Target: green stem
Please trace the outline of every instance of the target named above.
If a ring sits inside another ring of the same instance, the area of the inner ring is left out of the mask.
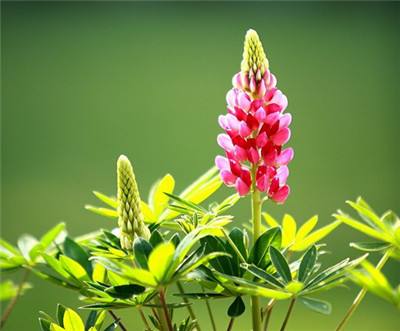
[[[205,299],[205,303],[207,308],[208,313],[212,326],[213,331],[217,331],[215,320],[212,312],[210,304],[208,299]],[[204,289],[202,286],[202,290],[204,294]]]
[[[296,301],[296,300],[295,296],[290,302],[287,313],[286,314],[285,318],[282,325],[280,329],[280,331],[284,331],[287,325],[289,319],[291,315],[294,305]]]
[[[261,234],[261,210],[262,204],[260,192],[257,188],[255,182],[256,184],[256,173],[257,167],[255,164],[252,168],[252,192],[251,196],[252,204],[252,214],[253,236],[253,243],[255,243],[258,238]],[[252,314],[252,319],[253,331],[261,331],[261,318],[260,301],[257,296],[251,296]]]
[[[162,306],[164,314],[167,324],[167,330],[170,331],[174,331],[173,328],[171,319],[169,311],[167,305],[165,297],[165,292],[163,288],[162,287],[159,291],[159,294],[160,302]]]
[[[24,273],[21,280],[19,284],[15,295],[10,302],[7,307],[4,311],[3,315],[1,316],[0,329],[2,329],[12,312],[22,292],[25,283],[29,275],[30,271],[30,269],[25,269]]]
[[[343,330],[345,325],[352,316],[353,314],[360,304],[367,292],[367,288],[362,288],[359,292],[343,318],[336,329],[336,331],[338,331]],[[388,249],[382,257],[376,266],[376,269],[380,270],[382,268],[389,258],[392,251],[392,249]]]
[[[188,305],[186,306],[190,316],[193,321],[196,321],[196,329],[199,331],[201,331],[200,325],[198,319],[197,319],[193,309],[190,304],[189,300],[184,296],[185,292],[181,282],[177,281],[176,283],[179,291],[182,296],[183,301]]]
[[[148,322],[145,315],[144,315],[143,311],[139,306],[138,308],[139,314],[145,326],[146,330],[146,331],[150,331],[152,330],[151,327]]]
[[[128,330],[126,328],[119,317],[111,310],[108,311],[109,313],[113,318],[115,322],[116,323],[118,324],[121,329],[121,330],[126,331]]]
[[[232,317],[229,322],[228,326],[227,331],[231,331],[232,330],[235,318]]]
[[[267,331],[268,327],[268,326],[272,312],[272,310],[276,302],[276,300],[275,299],[271,299],[268,304],[264,312],[265,316],[264,325],[263,331]]]

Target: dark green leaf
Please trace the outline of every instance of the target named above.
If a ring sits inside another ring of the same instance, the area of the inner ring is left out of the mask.
[[[310,248],[309,248],[303,257],[300,264],[298,275],[298,279],[300,282],[304,282],[307,278],[313,269],[315,265],[317,258],[317,250],[315,245],[314,245]]]
[[[148,269],[148,259],[150,254],[153,249],[153,246],[148,242],[144,239],[140,237],[136,238],[133,245],[133,249],[136,261],[141,268]]]
[[[96,321],[97,317],[97,311],[92,311],[90,312],[85,324],[85,331],[88,331],[91,327],[95,326]]]
[[[117,248],[120,248],[120,242],[119,238],[112,233],[106,230],[102,230],[102,231],[108,242],[112,245]]]
[[[107,293],[111,296],[117,298],[126,299],[131,297],[134,295],[140,294],[144,292],[145,288],[139,285],[133,284],[127,284],[129,285],[124,285],[114,286],[107,289],[104,291]]]
[[[269,247],[273,246],[280,249],[282,239],[281,230],[279,227],[275,227],[268,230],[261,235],[256,241],[250,253],[249,261],[265,271],[270,262],[268,251]]]
[[[205,246],[205,255],[213,252],[221,252],[228,253],[226,249],[225,243],[219,238],[214,236],[208,236],[200,240],[204,248]],[[232,263],[232,258],[225,256],[220,256],[210,261],[210,264],[219,272],[231,275],[236,275],[233,268]]]
[[[243,314],[245,310],[245,305],[241,297],[239,296],[238,296],[229,307],[228,310],[228,316],[233,317],[237,317]]]
[[[275,247],[271,246],[269,250],[271,260],[273,264],[280,276],[284,279],[286,283],[290,282],[292,279],[291,272],[288,264],[284,256]]]
[[[50,329],[51,321],[41,318],[39,318],[39,323],[42,331],[50,331]]]
[[[384,250],[390,247],[392,245],[391,244],[383,242],[352,242],[351,244],[350,242],[350,247],[352,247],[362,251],[371,252],[375,252]]]
[[[67,308],[61,304],[58,304],[57,307],[57,318],[58,324],[62,327],[64,327],[64,325],[63,323],[65,311],[67,310]]]
[[[269,274],[263,270],[254,265],[243,265],[244,269],[245,268],[252,274],[258,278],[262,280],[275,287],[283,288],[285,286],[280,281],[270,274]]]
[[[331,304],[328,302],[308,297],[300,297],[300,301],[308,308],[316,312],[323,314],[328,315],[331,313],[332,309]]]
[[[88,275],[92,275],[92,265],[90,260],[89,259],[89,254],[77,243],[72,239],[68,237],[67,237],[64,242],[64,253],[65,255],[79,263],[86,271]]]
[[[154,230],[152,233],[150,238],[149,241],[152,246],[155,247],[164,241],[163,237],[159,231],[158,230]]]
[[[201,206],[190,201],[184,199],[176,195],[164,192],[164,194],[165,194],[173,200],[180,204],[185,206],[191,209],[191,210],[198,211],[204,213],[205,213],[208,211],[202,207]]]
[[[180,240],[180,238],[178,233],[175,233],[170,239],[170,240],[174,245],[176,248],[179,244]]]

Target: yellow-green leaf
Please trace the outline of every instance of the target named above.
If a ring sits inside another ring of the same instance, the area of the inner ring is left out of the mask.
[[[118,218],[118,214],[116,210],[114,210],[107,208],[97,207],[90,205],[85,205],[85,209],[92,212],[102,216],[104,216],[112,218]]]
[[[101,264],[100,263],[96,263],[93,269],[93,272],[92,279],[97,282],[104,282],[106,271],[105,267]]]
[[[112,197],[110,197],[102,193],[97,191],[93,191],[93,193],[97,198],[111,207],[116,209],[118,206],[118,202],[116,198]]]
[[[61,264],[65,270],[75,278],[82,281],[90,281],[90,279],[86,271],[79,263],[72,259],[64,255],[61,255],[59,261],[60,259]]]
[[[153,223],[157,221],[155,216],[153,212],[149,206],[148,204],[143,201],[141,201],[141,210],[144,216],[145,222],[149,223]]]
[[[301,251],[305,250],[312,245],[324,238],[336,228],[340,225],[341,221],[335,221],[313,232],[302,240],[298,241],[291,247],[290,246],[290,250],[295,251]]]
[[[64,328],[68,331],[83,331],[85,330],[83,322],[80,317],[76,312],[71,309],[67,309],[64,314],[63,320]]]
[[[50,326],[50,331],[66,331],[65,329],[61,327],[54,323],[51,323]]]
[[[175,185],[175,181],[173,177],[169,174],[167,174],[159,181],[154,190],[153,193],[154,194],[151,200],[152,204],[151,206],[155,216],[156,217],[160,216],[163,211],[165,210],[168,205],[169,197],[165,193],[172,193],[174,189]]]
[[[264,213],[262,214],[269,227],[273,228],[275,227],[279,227],[280,225],[271,215],[267,213]]]
[[[296,222],[292,216],[288,214],[285,214],[283,218],[282,225],[282,246],[285,247],[289,246],[294,241],[297,227]]]
[[[148,264],[149,270],[159,283],[161,283],[164,281],[164,277],[167,273],[170,267],[173,256],[175,252],[175,248],[172,242],[165,242],[160,244],[154,248],[149,257]]]
[[[133,269],[132,271],[124,274],[127,278],[128,278],[133,282],[137,284],[142,285],[146,287],[155,287],[158,285],[156,280],[152,273],[151,272],[144,269]]]
[[[296,236],[296,241],[302,240],[304,238],[312,231],[318,222],[318,215],[315,215],[312,217],[303,224],[299,229]]]

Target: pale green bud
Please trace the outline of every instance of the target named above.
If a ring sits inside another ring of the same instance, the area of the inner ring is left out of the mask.
[[[251,29],[246,32],[244,44],[243,59],[241,63],[241,69],[242,73],[246,74],[250,78],[255,77],[256,81],[260,81],[265,72],[269,68],[269,64],[263,48],[262,44],[256,31]]]
[[[117,177],[118,191],[117,195],[118,205],[118,223],[120,230],[120,240],[122,248],[127,249],[132,249],[132,246],[135,236],[139,236],[149,240],[150,232],[144,222],[144,218],[140,206],[141,201],[138,188],[132,166],[129,160],[126,156],[122,155],[118,158],[117,165]]]

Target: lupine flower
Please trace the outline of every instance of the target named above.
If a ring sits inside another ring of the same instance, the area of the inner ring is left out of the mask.
[[[225,134],[220,134],[217,139],[219,145],[224,149],[226,157],[216,156],[216,164],[219,169],[223,182],[228,186],[234,187],[241,196],[247,195],[251,189],[256,189],[267,194],[269,198],[278,203],[283,203],[289,195],[290,190],[286,182],[289,172],[287,165],[293,159],[294,153],[292,148],[283,148],[290,138],[291,132],[289,128],[292,118],[290,114],[284,112],[288,104],[287,98],[276,86],[277,82],[276,77],[269,71],[269,64],[257,33],[253,30],[249,30],[245,36],[243,59],[241,66],[241,71],[234,76],[232,81],[233,87],[227,94],[227,114],[219,116],[219,124],[225,130]]]
[[[121,247],[125,249],[132,249],[133,239],[137,236],[147,239],[150,237],[150,232],[144,222],[144,218],[140,206],[140,197],[135,177],[132,166],[127,156],[121,155],[117,162],[117,172],[118,192],[117,196],[118,204],[118,223],[120,230],[120,237]]]

